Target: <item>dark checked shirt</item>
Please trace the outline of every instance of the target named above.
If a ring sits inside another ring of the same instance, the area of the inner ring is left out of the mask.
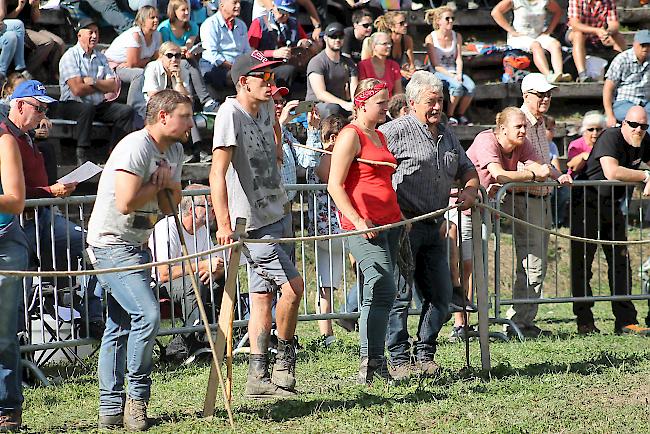
[[[634,104],[646,104],[650,99],[650,61],[639,62],[632,47],[616,56],[612,61],[605,77],[615,83],[616,89],[616,101],[628,101]]]
[[[446,207],[449,201],[450,191],[453,183],[469,171],[474,171],[474,166],[465,153],[453,131],[439,124],[437,136],[432,135],[426,125],[421,123],[415,116],[410,114],[382,125],[379,129],[386,137],[388,147],[398,161],[398,167],[392,179],[393,186],[397,192],[398,202],[402,211],[407,218],[431,212]]]

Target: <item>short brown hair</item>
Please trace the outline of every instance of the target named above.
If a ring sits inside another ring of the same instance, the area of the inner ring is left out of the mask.
[[[393,95],[389,101],[388,106],[388,110],[390,115],[392,119],[397,119],[402,108],[407,106],[408,102],[405,94],[401,93]]]
[[[164,89],[154,94],[149,100],[147,104],[145,122],[146,125],[152,125],[158,122],[158,114],[161,110],[167,113],[172,113],[179,104],[188,104],[192,107],[192,102],[190,98],[172,89]]]
[[[321,140],[323,143],[329,139],[333,135],[338,135],[345,126],[349,124],[347,118],[339,114],[333,114],[320,121]]]

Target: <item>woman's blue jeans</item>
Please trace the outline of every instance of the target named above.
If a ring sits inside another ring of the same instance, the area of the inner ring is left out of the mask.
[[[19,345],[17,335],[19,308],[19,301],[22,295],[23,287],[21,278],[8,276],[0,274],[0,414],[21,408],[23,400],[21,384],[21,366]],[[26,243],[4,236],[0,241],[0,270],[26,270],[28,263],[28,252]]]
[[[14,69],[23,71],[26,67],[24,52],[25,42],[25,31],[24,24],[19,19],[5,19],[6,30],[0,37],[0,73],[6,76],[12,59],[14,63]]]
[[[150,396],[152,363],[152,355],[156,337],[160,324],[159,304],[151,287],[151,268],[141,270],[97,275],[98,281],[107,292],[107,321],[100,349],[98,370],[100,393],[99,415],[114,415],[122,413],[126,394],[124,390],[125,374],[128,381],[128,396],[134,399],[148,401]],[[150,262],[151,258],[149,251],[136,246],[113,246],[102,248],[92,248],[97,261],[94,265],[95,269],[103,269],[130,266]]]
[[[389,314],[395,298],[396,290],[394,271],[396,264],[400,232],[402,227],[380,232],[374,239],[368,240],[360,236],[353,236],[348,239],[350,251],[357,262],[363,277],[362,300],[359,323],[360,339],[360,357],[378,358],[383,356]]]

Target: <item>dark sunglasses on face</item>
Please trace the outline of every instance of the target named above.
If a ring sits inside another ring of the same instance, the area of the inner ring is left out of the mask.
[[[586,128],[586,131],[591,132],[598,132],[602,131],[602,128],[598,127],[589,127],[591,128]]]
[[[26,100],[23,100],[23,102],[35,108],[36,111],[42,114],[46,114],[47,113],[49,108],[46,106],[42,106],[35,104],[32,103]]]
[[[268,82],[276,80],[275,79],[275,73],[271,71],[252,71],[245,75],[252,77],[261,78],[264,82]]]
[[[330,39],[335,40],[342,40],[344,39],[344,35],[334,35],[332,36],[328,36]]]
[[[358,23],[360,24],[357,24],[365,29],[367,29],[372,27],[372,23]]]
[[[450,16],[449,17],[445,17],[445,21],[450,22],[454,22],[455,18],[456,17]]]
[[[401,22],[397,22],[396,25],[399,26],[403,26],[407,24],[407,22],[405,21],[399,21]]]
[[[529,93],[534,95],[541,99],[546,98],[550,98],[552,97],[552,93],[551,91],[543,92],[544,93],[539,92],[535,92],[531,91]]]
[[[175,53],[167,52],[169,53],[165,53],[165,55],[168,59],[172,59],[173,58],[177,60],[180,60],[182,56],[182,54],[180,53]]]
[[[646,131],[648,129],[649,125],[648,123],[640,123],[632,121],[627,120],[623,120],[629,125],[630,128],[635,129],[639,126],[642,131]]]

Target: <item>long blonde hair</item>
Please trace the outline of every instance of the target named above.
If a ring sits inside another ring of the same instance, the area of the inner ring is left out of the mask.
[[[399,11],[389,11],[375,19],[374,24],[375,29],[379,32],[387,33],[390,35],[393,31],[398,17],[404,17],[406,20],[406,13]]]

